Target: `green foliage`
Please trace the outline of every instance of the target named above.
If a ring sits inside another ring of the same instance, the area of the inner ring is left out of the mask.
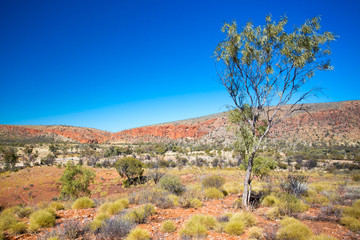
[[[3,150],[3,157],[5,164],[5,168],[8,170],[15,170],[15,166],[18,161],[18,157],[16,148],[8,147]]]
[[[276,235],[276,239],[279,240],[308,240],[312,235],[310,228],[309,228],[305,225],[299,221],[293,218],[286,218],[280,222],[282,227],[279,230]]]
[[[262,229],[258,227],[251,227],[248,232],[248,236],[250,240],[257,240],[264,239],[264,234]]]
[[[151,204],[146,204],[142,206],[136,209],[135,209],[127,214],[127,217],[133,221],[139,224],[144,223],[148,217],[154,215],[156,212],[155,207]]]
[[[105,203],[100,206],[99,211],[101,213],[105,213],[109,215],[113,215],[121,211],[125,208],[122,202],[118,201],[114,202],[109,202]]]
[[[161,231],[166,233],[170,233],[176,231],[176,227],[173,221],[168,220],[164,222],[161,227]]]
[[[303,203],[293,195],[291,194],[285,194],[280,197],[280,200],[277,205],[279,214],[282,215],[292,216],[293,215],[296,213],[302,212],[307,210],[308,208],[308,206]]]
[[[27,225],[25,223],[21,222],[17,222],[17,223],[12,224],[9,229],[9,233],[12,235],[16,235],[24,233],[27,231]]]
[[[215,218],[211,216],[199,215],[195,215],[187,222],[186,222],[185,226],[181,229],[180,234],[183,238],[187,239],[188,238],[205,238],[207,235],[207,230],[210,229],[214,229],[217,225],[218,223]]]
[[[221,191],[214,187],[210,187],[212,188],[208,188],[204,190],[204,191],[206,198],[213,199],[219,199],[224,198],[224,194]]]
[[[95,178],[95,174],[92,170],[86,169],[85,169],[81,166],[68,163],[61,178],[60,179],[61,184],[62,182],[61,191],[61,195],[62,197],[66,197],[77,198],[81,196],[90,196],[91,192],[89,188],[90,183],[93,182],[94,178]]]
[[[230,194],[235,194],[240,193],[243,189],[243,185],[242,185],[237,181],[231,181],[233,182],[229,182],[225,183],[223,189],[225,190]]]
[[[81,209],[94,208],[95,206],[95,204],[93,200],[89,198],[85,197],[81,197],[83,198],[79,198],[72,204],[72,208],[75,209]]]
[[[123,208],[127,208],[129,205],[129,200],[126,198],[121,198],[117,200],[116,199],[115,203],[120,203],[125,207]]]
[[[18,221],[14,214],[14,210],[11,208],[9,209],[5,209],[2,213],[1,211],[0,218],[0,232],[4,230],[8,230],[12,225],[17,223]]]
[[[358,232],[360,231],[360,221],[357,219],[353,217],[347,216],[344,217],[340,219],[340,223],[346,227],[347,228],[351,230],[351,231]]]
[[[94,231],[99,230],[101,226],[105,220],[110,218],[110,215],[107,213],[98,213],[94,219],[92,223],[91,221],[90,228]]]
[[[115,164],[116,169],[121,177],[127,177],[128,181],[132,182],[132,178],[140,178],[143,174],[144,172],[143,165],[140,160],[137,159],[132,157],[126,157],[118,160]]]
[[[279,200],[273,195],[269,195],[267,196],[262,200],[261,205],[267,207],[271,207],[275,206],[278,202]]]
[[[191,200],[190,203],[190,207],[195,208],[197,208],[202,207],[202,203],[199,199],[195,198]]]
[[[251,213],[246,211],[241,211],[243,212],[236,213],[230,218],[230,222],[240,222],[244,223],[245,227],[248,227],[255,226],[257,222],[255,217]]]
[[[212,176],[207,177],[202,181],[202,185],[205,189],[213,187],[219,189],[220,191],[225,182],[225,178],[221,177],[223,176],[216,175],[212,175]]]
[[[31,231],[35,231],[40,228],[45,227],[51,227],[55,225],[55,217],[52,213],[47,210],[38,210],[31,214],[29,220],[29,228]]]
[[[64,210],[65,208],[65,207],[62,203],[58,202],[52,202],[51,201],[50,208],[53,208],[55,210]]]
[[[177,195],[181,195],[185,190],[185,188],[181,182],[181,180],[178,176],[174,175],[166,175],[162,177],[159,182],[159,186],[163,189]]]
[[[229,221],[225,226],[224,231],[230,235],[239,235],[243,234],[245,226],[243,222],[239,221]]]
[[[132,230],[131,231],[127,237],[126,240],[150,240],[151,238],[151,237],[150,233],[146,230],[138,227]]]

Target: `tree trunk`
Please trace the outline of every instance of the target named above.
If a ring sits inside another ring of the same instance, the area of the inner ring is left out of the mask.
[[[248,208],[250,199],[251,191],[251,179],[252,181],[251,175],[253,164],[253,155],[251,155],[248,161],[248,164],[244,181],[244,188],[242,198],[242,205],[244,208]]]

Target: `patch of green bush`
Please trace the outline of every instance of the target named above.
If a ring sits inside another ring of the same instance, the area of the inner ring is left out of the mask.
[[[116,199],[115,203],[120,203],[125,207],[123,208],[127,208],[129,205],[129,200],[126,198],[121,198],[117,200]]]
[[[278,202],[279,201],[278,198],[277,198],[273,195],[269,195],[265,197],[264,198],[261,203],[261,205],[267,207],[271,207],[275,206]]]
[[[229,221],[225,226],[224,231],[230,235],[239,235],[243,234],[245,226],[245,224],[243,222],[239,221]]]
[[[202,203],[199,199],[195,198],[191,200],[190,203],[190,207],[195,208],[197,208],[202,207]]]
[[[29,230],[34,231],[35,231],[40,228],[46,227],[50,227],[54,226],[55,222],[55,216],[50,212],[48,210],[42,209],[43,210],[38,210],[34,212],[30,215],[29,222]]]
[[[347,228],[351,230],[351,231],[358,232],[360,231],[360,221],[357,219],[353,217],[347,216],[344,217],[340,219],[340,223],[346,227]]]
[[[242,211],[242,212],[235,213],[230,219],[230,223],[232,221],[237,222],[241,222],[245,224],[245,227],[249,227],[254,226],[256,225],[257,221],[253,214],[249,213],[251,212]]]
[[[221,177],[223,176],[216,175],[212,175],[212,176],[207,177],[202,181],[202,185],[205,189],[207,188],[211,188],[213,187],[217,189],[221,190],[221,189],[225,182],[225,178]]]
[[[56,210],[64,210],[65,208],[65,207],[62,203],[58,202],[51,202],[50,207],[51,208],[55,209]]]
[[[150,204],[146,204],[142,206],[136,209],[135,209],[127,214],[127,218],[139,224],[144,223],[148,217],[154,215],[156,212],[154,205]]]
[[[164,222],[161,227],[161,231],[166,233],[170,233],[176,231],[176,227],[173,221],[168,220]]]
[[[262,229],[258,227],[251,227],[248,232],[248,236],[250,240],[257,240],[264,239],[264,234]]]
[[[100,206],[99,211],[100,212],[106,213],[110,215],[113,215],[121,211],[125,208],[122,202],[117,201],[115,202],[109,202],[105,203]]]
[[[11,209],[5,209],[0,215],[0,232],[6,230],[8,230],[12,225],[17,223],[18,221],[14,214],[14,211]]]
[[[210,187],[212,188],[208,188],[204,190],[204,191],[206,198],[211,199],[219,199],[224,198],[224,194],[221,191],[214,187]]]
[[[28,207],[18,207],[15,213],[16,216],[21,219],[27,217],[29,217],[34,210],[32,209],[34,208]]]
[[[81,209],[94,208],[95,206],[95,204],[93,200],[87,197],[81,197],[83,198],[79,198],[72,204],[72,208],[75,209]]]
[[[151,237],[150,233],[146,230],[138,227],[132,230],[131,231],[127,237],[126,240],[150,240],[151,238]]]
[[[90,228],[94,231],[99,230],[102,224],[105,220],[110,218],[110,215],[107,213],[98,213],[94,219],[92,223],[91,221]]]
[[[12,224],[9,229],[8,228],[10,234],[12,235],[16,235],[25,233],[27,230],[27,225],[25,223],[21,222],[17,222],[17,223]]]
[[[281,226],[282,226],[279,230],[276,235],[276,239],[279,240],[308,240],[312,235],[312,233],[310,229],[304,224],[297,220],[293,218],[286,218],[280,222]]]
[[[227,191],[230,194],[235,194],[240,193],[243,189],[243,184],[242,186],[239,182],[235,181],[231,181],[233,182],[228,182],[224,184],[223,189]]]
[[[180,205],[179,201],[179,197],[177,195],[171,194],[169,195],[168,196],[168,197],[170,200],[172,204],[172,205],[176,207]]]
[[[180,178],[178,176],[174,175],[164,175],[159,181],[159,186],[163,189],[177,195],[181,195],[185,190],[185,188],[182,183]]]
[[[303,203],[295,196],[291,194],[285,194],[280,197],[280,200],[277,205],[279,214],[282,215],[292,216],[293,215],[296,213],[302,212],[306,211],[309,207]]]

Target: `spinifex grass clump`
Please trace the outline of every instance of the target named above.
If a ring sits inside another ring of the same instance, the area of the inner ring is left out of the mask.
[[[138,227],[138,228],[133,229],[130,233],[126,239],[127,240],[150,240],[151,238],[151,237],[150,233],[146,230]]]
[[[84,209],[91,208],[95,207],[95,205],[94,201],[87,197],[81,197],[83,198],[79,198],[73,203],[72,208],[75,209]]]
[[[168,220],[164,222],[161,227],[161,231],[165,232],[166,233],[170,233],[175,231],[176,229],[176,227],[173,221]]]
[[[40,210],[36,211],[30,215],[29,222],[29,228],[31,231],[35,231],[40,228],[46,227],[50,227],[54,226],[55,222],[55,218],[54,214],[49,211],[45,209]]]
[[[213,217],[212,216],[198,215],[194,215],[189,221],[185,223],[185,226],[181,229],[180,233],[181,237],[186,239],[191,238],[205,238],[207,235],[207,230],[214,229],[218,224],[217,220]]]
[[[276,235],[276,239],[279,240],[309,240],[312,235],[312,233],[310,229],[305,225],[299,221],[293,218],[284,218],[280,223],[281,227],[282,226],[279,230]]]

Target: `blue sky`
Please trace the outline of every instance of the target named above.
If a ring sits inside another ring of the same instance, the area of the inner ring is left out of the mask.
[[[220,30],[224,22],[235,20],[241,26],[251,19],[255,25],[264,24],[265,15],[271,13],[276,21],[285,13],[289,19],[289,26],[297,25],[314,16],[321,16],[323,30],[333,31],[339,38],[332,45],[333,52],[332,62],[335,69],[330,72],[317,73],[312,80],[312,86],[322,86],[326,95],[310,101],[315,102],[328,102],[360,99],[360,85],[358,68],[360,52],[359,44],[360,0],[330,1],[210,1],[181,0],[151,1],[44,1],[9,1],[1,0],[0,5],[0,78],[1,88],[0,101],[1,105],[0,124],[59,124],[90,127],[116,132],[124,129],[206,115],[227,110],[226,106],[232,102],[217,78],[215,60],[212,56],[216,46],[224,37]]]

